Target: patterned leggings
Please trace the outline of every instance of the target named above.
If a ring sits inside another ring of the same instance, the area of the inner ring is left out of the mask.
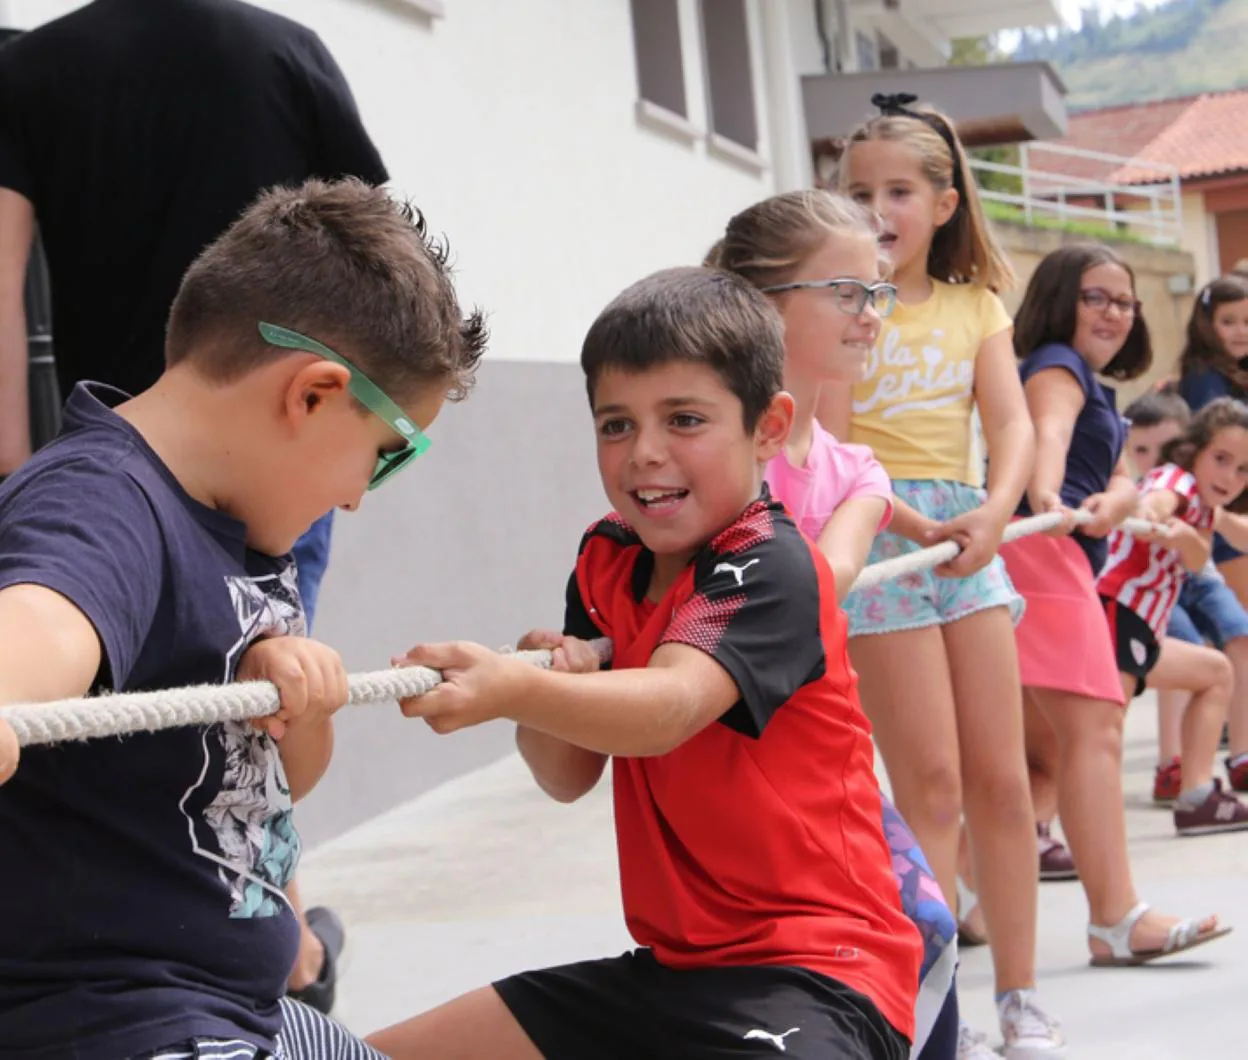
[[[956,938],[957,924],[913,834],[891,802],[881,794],[884,832],[892,855],[892,866],[899,889],[903,910],[918,927],[924,946],[916,1011],[915,1054],[921,1050],[946,1005],[954,981],[957,959]]]

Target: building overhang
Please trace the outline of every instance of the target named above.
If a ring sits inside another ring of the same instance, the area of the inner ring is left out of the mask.
[[[848,135],[861,122],[879,112],[870,104],[873,94],[909,93],[951,116],[965,145],[971,147],[1059,138],[1067,133],[1068,119],[1065,103],[1066,87],[1054,69],[1045,61],[907,70],[879,70],[859,73],[806,75],[802,79],[803,102],[807,129],[818,156],[820,144],[830,144]]]
[[[936,28],[948,39],[979,37],[1006,30],[1057,25],[1063,21],[1057,0],[851,0],[850,7],[856,11],[868,10],[898,11],[925,21]]]

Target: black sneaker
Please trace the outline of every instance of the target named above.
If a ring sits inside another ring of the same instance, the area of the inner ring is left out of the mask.
[[[305,915],[308,927],[323,944],[324,957],[320,973],[316,981],[299,990],[289,990],[286,995],[326,1015],[331,1013],[335,1000],[337,964],[345,943],[345,929],[339,917],[331,909],[324,907],[315,907],[308,910]]]

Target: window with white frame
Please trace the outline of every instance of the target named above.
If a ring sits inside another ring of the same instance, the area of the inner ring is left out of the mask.
[[[688,117],[677,0],[630,0],[640,100],[683,118]]]
[[[713,134],[751,152],[758,152],[759,135],[750,51],[750,40],[746,0],[701,0],[700,6],[710,128]]]

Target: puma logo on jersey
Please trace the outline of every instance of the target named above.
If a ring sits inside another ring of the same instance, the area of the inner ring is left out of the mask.
[[[795,1027],[779,1035],[760,1029],[752,1029],[743,1036],[743,1040],[765,1040],[774,1045],[778,1052],[787,1052],[787,1047],[784,1039],[791,1035],[799,1032],[800,1028]]]
[[[744,565],[738,566],[725,562],[718,563],[711,574],[715,575],[725,571],[733,574],[736,580],[737,586],[742,586],[745,572],[750,567],[760,562],[759,558],[754,558],[745,563]]]

